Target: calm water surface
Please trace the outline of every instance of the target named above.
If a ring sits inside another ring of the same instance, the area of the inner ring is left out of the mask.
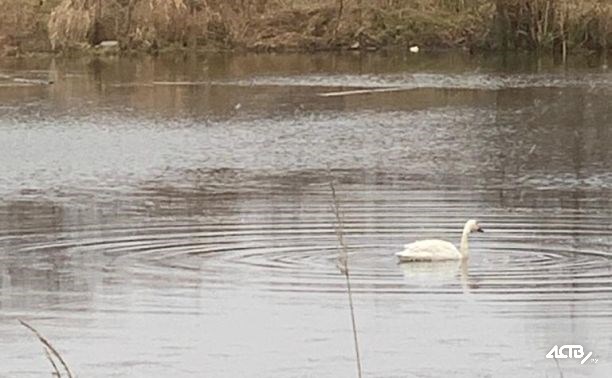
[[[565,377],[611,377],[612,368],[612,74],[598,63],[579,58],[566,67],[527,58],[480,58],[457,55],[264,55],[82,60],[3,60],[0,66],[0,377],[41,377],[51,373],[37,340],[16,321],[25,318],[49,338],[81,377],[355,377],[351,328],[344,282],[335,265],[337,248],[328,182],[335,179],[344,215],[365,377],[554,377],[562,370]],[[397,266],[393,253],[417,238],[436,237],[457,241],[465,219],[478,218],[487,232],[472,238],[469,266],[452,263]],[[545,356],[553,345],[580,344],[599,361],[560,360],[560,367]],[[320,97],[319,93],[404,86],[405,91],[341,97]]]

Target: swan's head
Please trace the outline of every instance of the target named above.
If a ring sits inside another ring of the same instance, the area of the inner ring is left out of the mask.
[[[483,228],[480,226],[477,220],[468,220],[466,224],[465,228],[469,230],[470,234],[472,232],[484,232]]]

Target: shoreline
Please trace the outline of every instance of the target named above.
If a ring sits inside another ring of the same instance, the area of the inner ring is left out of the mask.
[[[407,50],[415,46],[428,50],[463,50],[471,52],[531,51],[539,53],[566,56],[573,53],[609,51],[612,44],[612,5],[602,5],[593,0],[587,0],[541,7],[539,3],[547,0],[527,2],[520,0],[497,1],[491,0],[470,0],[438,2],[417,0],[403,2],[322,0],[308,2],[296,1],[289,4],[276,0],[232,0],[211,4],[198,0],[132,0],[128,2],[94,2],[82,0],[0,0],[0,56],[21,56],[39,53],[57,55],[159,54],[183,52],[207,53],[218,52],[313,52]],[[94,47],[106,43],[110,46],[102,48]]]

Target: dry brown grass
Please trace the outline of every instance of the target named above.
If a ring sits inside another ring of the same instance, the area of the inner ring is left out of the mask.
[[[47,32],[52,50],[60,50],[93,45],[105,39],[118,39],[124,48],[157,49],[170,46],[179,47],[240,48],[264,50],[311,50],[347,47],[358,41],[365,47],[376,47],[389,44],[421,43],[439,45],[451,45],[471,33],[476,17],[467,17],[467,11],[473,12],[484,0],[376,0],[372,1],[352,0],[105,0],[53,0],[53,9],[48,17]],[[17,17],[11,24],[18,25],[28,24],[23,17],[41,18],[44,13],[32,6],[29,13],[18,13],[18,0],[0,0],[0,4],[14,8],[6,13]],[[442,18],[435,10],[443,10]]]
[[[499,13],[498,22],[503,25],[499,27],[503,39],[502,44],[506,44],[511,47],[535,50],[550,49],[560,50],[564,53],[569,49],[576,48],[599,49],[607,49],[612,35],[609,27],[612,16],[612,3],[607,0],[584,0],[580,1],[564,0],[508,0],[498,2]]]
[[[51,14],[48,24],[49,39],[53,50],[72,47],[87,43],[89,39],[94,19],[94,10],[89,1],[85,0],[64,0],[55,9]]]
[[[35,39],[42,40],[56,50],[90,46],[106,39],[119,40],[123,48],[146,50],[193,47],[211,49],[302,50],[334,49],[360,45],[363,49],[394,45],[404,46],[414,44],[436,47],[471,47],[569,50],[574,48],[607,49],[612,37],[609,26],[612,15],[612,3],[607,0],[358,0],[47,0],[42,7],[38,0],[0,0],[0,45]]]
[[[40,10],[46,7],[40,5],[40,0],[0,0],[0,56],[9,52],[17,53],[22,51],[48,49],[48,41],[46,35],[46,21],[45,17],[40,17]]]

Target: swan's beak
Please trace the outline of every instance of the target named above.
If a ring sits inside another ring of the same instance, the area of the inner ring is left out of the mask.
[[[480,232],[484,232],[484,229],[480,227],[477,227],[479,228],[475,231]]]

